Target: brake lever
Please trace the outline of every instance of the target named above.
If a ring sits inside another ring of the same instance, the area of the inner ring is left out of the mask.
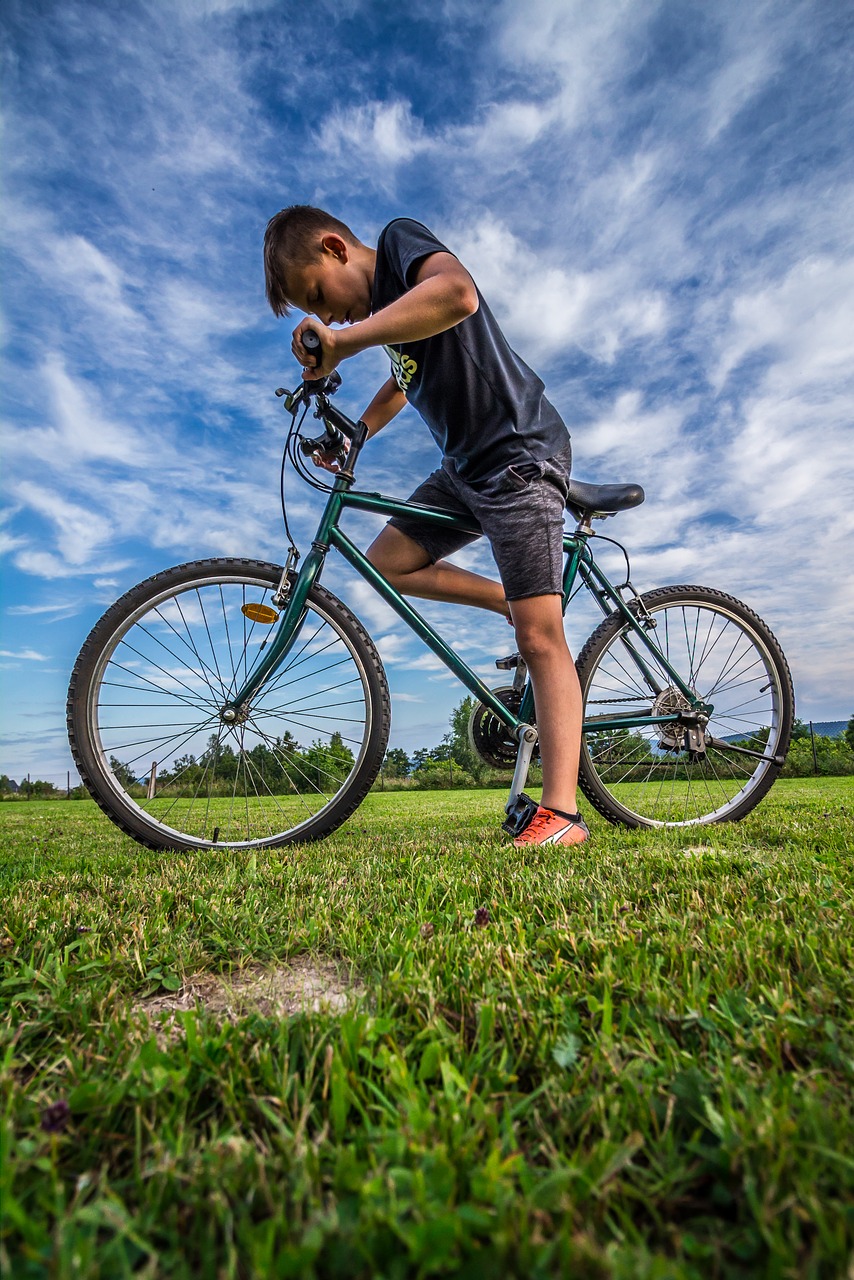
[[[284,408],[294,416],[306,398],[304,394],[304,387],[302,386],[293,392],[281,387],[276,389],[275,394],[278,398],[284,397]]]
[[[334,395],[342,384],[342,379],[336,369],[331,374],[320,379],[310,380],[304,380],[297,389],[292,392],[280,387],[276,389],[275,394],[278,398],[284,398],[284,406],[286,410],[295,415],[301,404],[307,404],[311,396],[325,395],[330,396]]]

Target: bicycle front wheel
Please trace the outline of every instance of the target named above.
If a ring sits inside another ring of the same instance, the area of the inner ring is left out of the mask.
[[[68,702],[69,739],[78,770],[94,799],[124,831],[150,847],[188,850],[212,847],[256,848],[321,838],[337,828],[356,809],[379,772],[389,733],[390,703],[384,669],[372,642],[352,612],[319,585],[310,590],[303,624],[289,654],[267,680],[237,724],[225,725],[218,714],[247,678],[273,632],[278,611],[270,604],[283,570],[257,560],[219,559],[185,564],[149,578],[122,597],[97,624],[84,645],[72,674]]]
[[[683,826],[740,819],[753,809],[779,774],[791,738],[794,704],[791,677],[783,652],[767,625],[745,605],[720,591],[691,585],[660,588],[640,597],[650,620],[646,630],[659,652],[696,696],[715,707],[699,749],[675,716],[690,710],[690,702],[674,683],[662,661],[651,653],[621,615],[611,614],[589,638],[577,662],[587,728],[582,744],[579,783],[587,799],[610,821],[631,826]],[[612,726],[615,717],[663,717],[659,724],[623,728]]]

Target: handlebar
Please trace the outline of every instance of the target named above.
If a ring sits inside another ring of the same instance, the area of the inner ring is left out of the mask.
[[[324,434],[313,439],[305,438],[300,440],[299,449],[305,455],[316,453],[332,453],[342,465],[349,456],[350,474],[367,435],[367,428],[363,422],[354,422],[332,405],[328,399],[340,388],[342,379],[336,369],[328,375],[317,379],[305,379],[293,393],[281,388],[276,389],[276,396],[285,397],[285,407],[294,417],[302,404],[308,407],[313,397],[316,402],[315,417],[321,420],[325,429]],[[306,329],[302,335],[303,345],[311,352],[316,352],[315,361],[318,365],[322,358],[320,340],[314,331]],[[352,448],[345,447],[348,440]]]

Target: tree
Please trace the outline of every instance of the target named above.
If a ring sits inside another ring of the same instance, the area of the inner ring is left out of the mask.
[[[398,747],[387,750],[383,765],[383,771],[386,777],[392,778],[407,777],[410,771],[409,759],[404,749]]]
[[[844,737],[851,750],[854,751],[854,715],[853,713],[844,732]]]
[[[273,792],[287,792],[301,789],[301,785],[305,780],[304,760],[297,741],[290,732],[286,731],[283,735],[277,738],[269,745],[260,743],[245,754],[250,778],[261,778],[266,786]]]
[[[461,701],[451,714],[450,720],[452,755],[455,763],[475,778],[481,778],[487,767],[474,750],[469,739],[469,723],[476,704],[474,697],[469,695]]]
[[[854,774],[854,753],[845,738],[832,738],[821,735],[815,735],[815,762],[813,758],[812,744],[808,736],[792,742],[782,772],[783,777],[808,777],[816,773],[823,776],[842,776]]]
[[[114,756],[110,755],[109,764],[114,775],[121,786],[125,789],[139,780],[135,772],[131,766],[120,761]]]
[[[317,788],[323,793],[332,794],[354,766],[354,754],[344,743],[340,732],[336,731],[331,735],[328,744],[317,739],[304,754],[302,770],[304,776],[301,790]]]
[[[59,794],[57,788],[49,781],[39,779],[23,781],[19,789],[19,793],[30,797],[34,796],[38,798],[51,798]]]

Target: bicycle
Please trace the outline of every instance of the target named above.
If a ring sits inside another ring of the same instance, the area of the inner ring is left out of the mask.
[[[381,656],[359,619],[318,582],[329,550],[335,547],[477,699],[468,729],[473,747],[489,765],[514,769],[503,829],[518,834],[537,807],[523,791],[537,740],[533,691],[518,653],[495,664],[514,673],[512,685],[490,690],[338,526],[348,508],[387,515],[416,512],[424,520],[475,534],[481,530],[456,514],[354,488],[356,466],[368,431],[330,403],[341,379],[335,374],[278,392],[291,416],[282,458],[282,508],[290,547],[284,567],[249,559],[209,559],[180,565],[152,576],[123,595],[96,624],[80,651],[68,689],[68,730],[74,760],[92,797],[122,830],[153,849],[260,848],[325,838],[355,812],[380,772],[390,729],[390,696]],[[645,496],[639,485],[593,485],[572,480],[566,504],[577,525],[564,536],[563,608],[584,587],[605,615],[576,658],[585,707],[579,784],[589,803],[608,820],[632,827],[678,827],[741,819],[761,800],[780,772],[789,745],[794,711],[792,683],[784,654],[767,625],[743,603],[715,589],[681,585],[636,592],[625,547],[626,579],[615,587],[594,559],[592,521],[640,505]],[[288,459],[306,480],[329,495],[303,566],[288,527],[283,480]],[[311,476],[302,458],[317,450],[337,453],[341,467],[330,484]],[[312,402],[324,434],[309,440],[301,431]]]

